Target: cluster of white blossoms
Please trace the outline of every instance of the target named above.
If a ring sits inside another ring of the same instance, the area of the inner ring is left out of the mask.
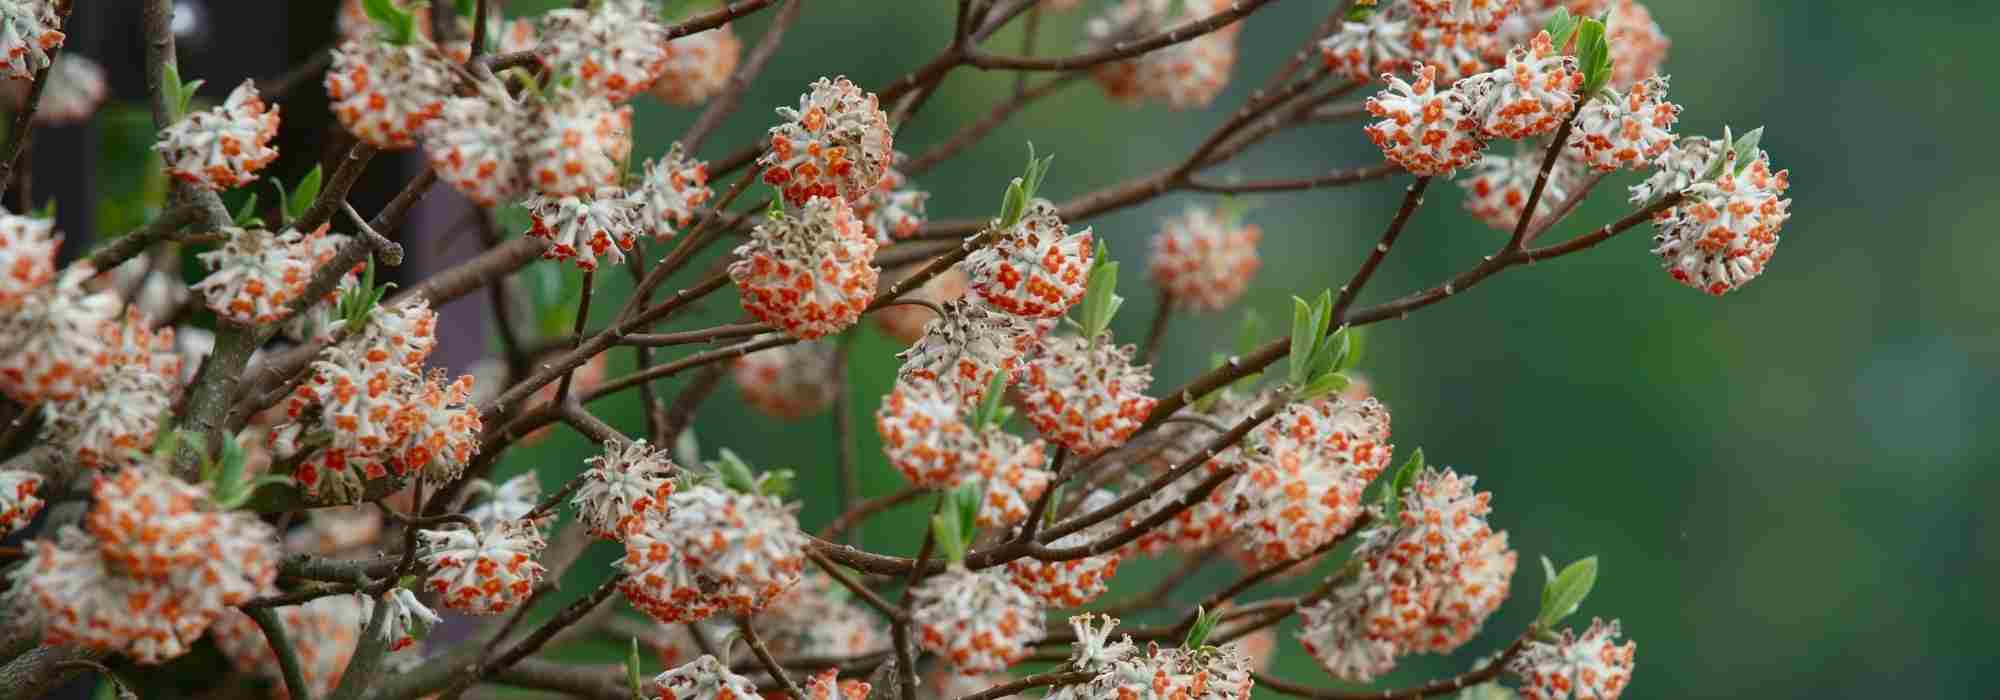
[[[1158,102],[1176,111],[1206,107],[1226,86],[1236,59],[1236,39],[1242,25],[1234,22],[1186,41],[1176,42],[1129,59],[1093,67],[1091,76],[1109,97],[1125,103]],[[1085,50],[1106,50],[1139,38],[1165,33],[1173,27],[1207,19],[1235,8],[1231,0],[1117,0],[1086,24]]]
[[[857,322],[874,297],[880,270],[871,264],[879,243],[866,233],[847,201],[837,197],[814,196],[794,210],[764,219],[752,230],[750,240],[735,249],[737,259],[727,270],[737,287],[744,310],[756,318],[802,340],[812,340],[843,330]]]
[[[46,643],[123,653],[142,664],[157,664],[181,655],[219,618],[254,597],[275,592],[279,546],[274,530],[249,513],[211,510],[206,491],[161,472],[165,465],[149,462],[94,476],[91,489],[94,501],[80,528],[65,526],[54,539],[35,540],[27,564],[13,574],[17,585],[38,607]]]
[[[1297,638],[1328,672],[1342,679],[1365,682],[1390,671],[1400,655],[1423,652],[1447,654],[1471,639],[1484,621],[1506,597],[1517,556],[1507,545],[1505,533],[1494,533],[1487,522],[1490,494],[1473,492],[1473,478],[1426,467],[1403,495],[1398,519],[1387,528],[1369,531],[1354,556],[1359,566],[1325,598],[1302,610],[1305,620]]]
[[[482,615],[507,612],[528,599],[547,570],[536,559],[547,544],[536,524],[526,521],[502,521],[493,527],[422,530],[418,533],[424,551],[422,562],[431,569],[421,586],[437,595],[446,608]]]
[[[1310,402],[1292,404],[1245,439],[1244,443],[1219,456],[1218,460],[1241,475],[1233,484],[1228,500],[1232,524],[1257,563],[1268,566],[1304,557],[1347,533],[1365,510],[1361,493],[1387,466],[1393,448],[1388,444],[1390,415],[1374,398],[1357,401],[1331,396]]]
[[[1095,698],[1184,698],[1188,700],[1248,700],[1253,684],[1251,659],[1233,645],[1164,648],[1155,643],[1140,648],[1128,636],[1114,641],[1110,637],[1120,620],[1107,616],[1086,614],[1069,618],[1076,637],[1070,663],[1079,671],[1094,675],[1084,683],[1059,688],[1047,696],[1053,700],[1085,700]]]
[[[1257,226],[1243,223],[1235,214],[1190,206],[1179,216],[1167,220],[1151,240],[1148,269],[1153,280],[1176,308],[1194,311],[1216,311],[1228,307],[1241,297],[1261,265],[1257,248],[1263,234]]]
[[[912,618],[915,623],[918,646],[945,659],[960,673],[992,672],[1005,670],[1029,654],[1031,643],[1041,636],[1044,627],[1041,603],[1012,583],[1006,573],[1000,569],[970,570],[956,562],[944,572],[925,579],[911,592]]]
[[[615,564],[627,575],[618,588],[632,605],[663,623],[700,621],[719,612],[748,616],[763,610],[801,577],[807,537],[799,530],[795,513],[775,496],[759,492],[756,486],[745,492],[729,485],[699,483],[674,491],[660,507],[643,512],[619,534],[626,555]]]
[[[466,374],[448,382],[441,370],[424,371],[424,364],[436,344],[436,315],[422,299],[378,305],[355,325],[342,320],[335,332],[346,331],[346,336],[322,350],[311,364],[310,375],[282,405],[290,422],[271,433],[271,446],[280,458],[300,457],[294,477],[308,495],[327,503],[350,503],[364,498],[372,483],[389,484],[413,474],[438,485],[457,478],[478,450],[482,419],[471,401],[473,377]]]
[[[811,341],[765,349],[746,355],[731,365],[731,374],[745,402],[764,415],[783,420],[792,420],[816,414],[832,404],[842,389],[838,373],[837,348],[830,341]]]
[[[280,121],[278,107],[266,107],[252,81],[247,80],[231,92],[223,104],[207,111],[192,113],[164,129],[154,147],[163,157],[169,174],[178,179],[212,191],[231,189],[251,182],[256,172],[277,158],[278,150],[269,144],[276,136]]]
[[[0,79],[15,80],[33,79],[36,72],[49,67],[56,49],[62,46],[66,37],[61,30],[62,13],[58,11],[59,0],[0,0]]]
[[[605,539],[620,539],[625,531],[649,516],[663,513],[676,487],[671,476],[676,467],[664,453],[639,440],[627,443],[606,442],[603,455],[590,458],[572,501],[577,509],[579,518],[594,536]]]

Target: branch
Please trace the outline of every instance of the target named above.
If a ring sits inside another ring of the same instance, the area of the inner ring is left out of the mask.
[[[679,140],[689,154],[696,152],[703,141],[735,110],[750,82],[768,63],[781,43],[788,29],[795,23],[802,12],[804,0],[790,0],[771,23],[757,45],[743,61],[722,91],[710,100],[709,104]],[[727,7],[717,12],[728,12]]]
[[[1416,700],[1440,696],[1495,679],[1505,670],[1506,664],[1521,653],[1532,635],[1532,630],[1519,637],[1495,659],[1475,670],[1407,689],[1376,691],[1343,691],[1313,688],[1293,683],[1259,672],[1253,673],[1256,685],[1287,695],[1315,700]]]
[[[984,53],[974,50],[967,53],[966,62],[979,68],[1030,71],[1072,71],[1127,59],[1155,50],[1190,40],[1220,29],[1253,13],[1273,0],[1237,0],[1230,9],[1204,18],[1183,23],[1159,33],[1130,42],[1120,42],[1108,48],[1057,58],[1041,58],[1004,56]]]
[[[286,685],[287,695],[291,700],[311,700],[311,687],[306,684],[297,651],[291,642],[283,623],[270,608],[256,608],[245,611],[262,631],[278,662]]]
[[[1098,675],[1096,671],[1052,671],[1025,677],[959,698],[958,700],[995,700],[1015,695],[1027,689],[1047,686],[1052,687],[1087,683]]]
[[[772,677],[779,683],[787,695],[794,700],[806,700],[806,697],[786,673],[783,667],[772,656],[754,629],[751,618],[745,616],[738,618],[738,624],[744,640],[758,660]]]

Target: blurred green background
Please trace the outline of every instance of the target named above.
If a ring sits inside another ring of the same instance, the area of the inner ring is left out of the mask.
[[[1534,560],[1601,556],[1600,584],[1572,624],[1616,616],[1640,649],[1630,697],[1958,697],[2000,681],[1994,644],[2000,529],[1978,513],[1999,486],[2000,445],[1979,427],[2000,423],[1999,308],[1993,288],[2000,261],[1986,125],[2000,98],[1960,72],[1991,64],[1994,12],[1950,3],[1682,0],[1649,3],[1674,45],[1668,64],[1685,135],[1768,126],[1763,145],[1792,176],[1793,218],[1764,277],[1720,300],[1674,283],[1648,253],[1650,230],[1639,229],[1583,254],[1505,273],[1470,292],[1401,320],[1371,326],[1365,372],[1393,413],[1398,458],[1421,445],[1432,460],[1476,475],[1495,494],[1493,522],[1522,554],[1513,598],[1455,658],[1409,656],[1380,687],[1398,687],[1459,670],[1502,645],[1531,619],[1542,576]],[[1284,60],[1333,3],[1284,0],[1246,22],[1230,89],[1208,110],[1180,113],[1117,106],[1086,84],[1056,94],[921,180],[935,218],[987,216],[1023,159],[1024,141],[1058,157],[1044,190],[1057,201],[1172,163]],[[703,157],[720,158],[756,138],[814,77],[841,72],[872,89],[933,56],[952,21],[951,1],[816,0]],[[1263,268],[1241,306],[1279,319],[1292,296],[1339,285],[1358,263],[1390,216],[1408,176],[1348,189],[1248,197],[1248,220],[1264,227]],[[830,417],[779,425],[746,410],[727,386],[695,423],[704,450],[726,445],[759,465],[798,469],[808,529],[835,513]],[[1475,262],[1503,239],[1461,212],[1458,189],[1439,182],[1362,301],[1367,304],[1434,284]],[[1300,128],[1210,172],[1250,179],[1310,174],[1379,161],[1355,123]],[[1159,220],[1210,196],[1178,194],[1088,221],[1127,269],[1118,337],[1139,341],[1155,299],[1138,271]],[[1011,93],[1012,75],[960,70],[897,137],[900,150],[921,152]],[[868,329],[855,349],[854,408],[868,495],[900,489],[867,427],[894,374],[896,345]],[[1175,319],[1154,373],[1160,390],[1194,376],[1234,332],[1238,311]],[[568,434],[505,461],[558,484],[590,450]],[[876,518],[863,532],[870,550],[913,553],[923,516],[915,507]],[[640,99],[638,154],[661,153],[694,115]],[[1553,237],[1582,231],[1624,214],[1623,175],[1608,182]],[[1288,678],[1332,684],[1291,638],[1286,625],[1277,670]],[[1073,50],[1085,12],[1045,15],[1044,52]],[[1172,562],[1128,560],[1109,599],[1144,586]],[[1237,576],[1229,563],[1213,564],[1176,599],[1187,606]],[[611,403],[610,420],[631,432],[644,425],[634,402]],[[704,306],[702,321],[735,321],[733,297],[725,294]],[[749,45],[769,20],[767,12],[736,27]],[[988,42],[995,51],[1019,45],[1012,29]],[[1310,586],[1310,579],[1261,589],[1252,597]]]
[[[1659,269],[1644,228],[1577,256],[1512,271],[1410,318],[1371,326],[1364,373],[1393,412],[1398,459],[1420,445],[1434,462],[1474,474],[1495,494],[1493,522],[1522,554],[1513,598],[1460,655],[1407,657],[1382,688],[1456,672],[1504,644],[1530,620],[1542,578],[1535,560],[1601,556],[1599,586],[1573,624],[1617,616],[1640,650],[1630,697],[1959,697],[2000,681],[1994,643],[1999,530],[1979,509],[2000,488],[1999,443],[1978,427],[2000,421],[1994,276],[2000,265],[1988,132],[2000,98],[1976,75],[1994,60],[1995,12],[1970,3],[1656,0],[1650,10],[1673,41],[1671,98],[1685,107],[1679,132],[1711,135],[1765,125],[1764,146],[1792,176],[1793,218],[1764,277],[1721,300],[1678,285]],[[1174,162],[1297,47],[1333,2],[1281,0],[1246,23],[1231,88],[1208,110],[1178,113],[1117,106],[1083,83],[1036,105],[920,181],[936,218],[988,216],[1031,142],[1057,159],[1044,191],[1058,201]],[[1408,176],[1346,189],[1248,197],[1248,220],[1264,228],[1263,268],[1238,311],[1175,319],[1154,372],[1160,390],[1200,373],[1247,308],[1281,318],[1292,294],[1312,295],[1347,278],[1389,218]],[[844,73],[871,90],[903,75],[941,48],[952,20],[951,0],[812,0],[780,51],[700,157],[721,158],[757,138],[815,77]],[[760,466],[796,468],[808,530],[836,512],[830,416],[781,425],[747,411],[726,384],[695,424],[704,451],[727,446]],[[1461,213],[1457,188],[1439,182],[1361,302],[1369,304],[1437,283],[1494,249],[1503,236]],[[1304,175],[1379,162],[1356,123],[1299,128],[1209,173],[1251,179]],[[1162,218],[1211,198],[1184,192],[1088,221],[1127,269],[1119,338],[1138,342],[1155,303],[1141,273],[1147,241]],[[869,428],[901,349],[865,325],[854,351],[853,402],[867,496],[900,489]],[[921,152],[1012,93],[1011,74],[958,70],[896,139],[901,151]],[[550,488],[572,475],[595,448],[561,429],[555,437],[503,459],[503,475],[534,468]],[[660,155],[696,114],[639,98],[637,157]],[[869,550],[913,553],[926,504],[878,516],[862,532]],[[1623,174],[1606,183],[1549,241],[1624,214]],[[1074,50],[1085,11],[1045,15],[1043,52]],[[1290,679],[1332,685],[1291,638],[1286,624],[1277,671]],[[596,544],[562,593],[573,597],[596,583],[616,549]],[[1108,601],[1145,586],[1172,562],[1128,560]],[[721,293],[673,329],[737,320],[734,294]],[[636,399],[625,397],[595,407],[630,434],[644,430]],[[1175,599],[1189,605],[1238,575],[1218,562]],[[600,317],[622,301],[623,275],[607,275],[596,303]],[[748,46],[771,20],[764,12],[735,26]],[[990,49],[1012,53],[1020,38],[1013,28],[991,39]],[[1303,579],[1257,589],[1246,600],[1310,586]],[[611,646],[565,652],[608,662]],[[629,351],[612,356],[613,376],[632,366]],[[512,14],[547,3],[512,2]]]

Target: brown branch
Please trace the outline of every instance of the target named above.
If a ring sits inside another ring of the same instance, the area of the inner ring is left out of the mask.
[[[1127,59],[1168,46],[1188,41],[1218,30],[1251,14],[1274,0],[1237,0],[1230,9],[1204,18],[1183,23],[1153,35],[1129,42],[1121,42],[1106,48],[1058,58],[1043,58],[1006,56],[968,51],[965,62],[981,68],[1026,71],[1072,71]]]
[[[985,690],[958,698],[958,700],[995,700],[1015,695],[1025,690],[1044,686],[1053,687],[1078,684],[1088,682],[1097,676],[1099,672],[1091,671],[1051,671],[1020,678],[1012,681],[991,687]]]
[[[751,618],[747,616],[738,617],[738,624],[744,640],[763,667],[780,685],[788,696],[796,700],[806,700],[806,697],[785,671],[783,666],[774,659],[756,632]]]
[[[586,270],[583,276],[581,293],[572,332],[579,340],[572,345],[572,350],[579,344],[588,319],[594,288],[594,270]],[[559,405],[568,399],[575,372],[575,366],[562,372],[553,401]]]
[[[908,611],[887,601],[848,574],[843,570],[818,552],[809,550],[806,556],[837,582],[855,594],[880,613],[891,620],[901,620],[907,618]]]
[[[835,540],[873,515],[914,500],[930,490],[916,486],[910,486],[893,493],[863,501],[844,511],[820,531],[817,536],[826,540]]]
[[[1260,672],[1254,673],[1255,684],[1282,694],[1314,700],[1418,700],[1440,696],[1495,679],[1505,670],[1506,665],[1523,651],[1532,634],[1532,630],[1519,637],[1503,651],[1499,657],[1477,669],[1448,678],[1432,681],[1412,688],[1380,691],[1345,691],[1314,688],[1294,683]]]
[[[1243,182],[1219,183],[1191,178],[1186,185],[1187,189],[1209,193],[1232,194],[1297,191],[1350,185],[1383,178],[1401,171],[1400,167],[1387,162],[1373,166],[1329,171],[1322,175],[1300,178],[1284,178]]]
[[[1506,251],[1519,251],[1525,246],[1530,227],[1535,218],[1533,214],[1540,202],[1552,172],[1563,150],[1567,145],[1577,117],[1585,101],[1581,99],[1573,99],[1573,107],[1554,135],[1548,147],[1534,183],[1524,206],[1517,218],[1517,222],[1506,247]]]

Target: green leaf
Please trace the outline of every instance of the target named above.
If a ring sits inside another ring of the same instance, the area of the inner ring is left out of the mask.
[[[397,6],[392,0],[363,0],[363,9],[368,18],[383,30],[386,40],[394,44],[407,44],[415,38],[415,18],[414,14]]]
[[[1086,339],[1094,343],[1100,334],[1109,327],[1112,319],[1122,305],[1123,299],[1115,293],[1119,268],[1119,263],[1110,260],[1106,250],[1101,241],[1094,253],[1093,266],[1088,276],[1086,293],[1083,302],[1082,330]]]
[[[1003,202],[999,218],[1000,228],[1005,229],[1010,228],[1018,223],[1024,212],[1027,200],[1024,180],[1018,177],[1011,180],[1003,196]]]
[[[1548,555],[1543,555],[1539,557],[1545,574],[1544,584],[1537,610],[1547,609],[1554,583],[1559,575]]]
[[[1197,649],[1203,646],[1215,627],[1219,624],[1221,617],[1208,611],[1203,607],[1198,606],[1195,622],[1190,628],[1182,644],[1183,649]]]
[[[322,185],[322,171],[320,165],[315,165],[299,182],[290,196],[290,200],[282,202],[285,208],[287,221],[296,219],[308,209],[321,191]],[[281,196],[284,191],[280,188]]]
[[[742,493],[757,493],[757,480],[750,466],[731,450],[725,448],[720,450],[718,460],[710,464],[720,478],[724,485],[735,491]]]
[[[1364,21],[1374,14],[1377,8],[1372,6],[1358,3],[1349,9],[1345,17],[1346,21],[1353,22],[1359,22]]]
[[[1314,313],[1312,308],[1301,298],[1293,297],[1294,305],[1288,359],[1289,366],[1288,381],[1294,385],[1303,385],[1307,379],[1312,353],[1316,345],[1318,333],[1313,324]]]
[[[931,531],[936,544],[943,552],[946,562],[954,562],[962,560],[965,554],[965,547],[960,543],[964,541],[964,536],[959,526],[958,519],[951,514],[941,512],[931,516]]]
[[[1606,29],[1602,22],[1594,18],[1585,18],[1577,28],[1577,54],[1578,64],[1585,76],[1585,84],[1581,97],[1587,99],[1600,91],[1610,77],[1611,58]]]
[[[1732,167],[1738,172],[1749,164],[1756,156],[1759,149],[1764,128],[1761,126],[1745,133],[1730,144],[1734,158]]]
[[[252,191],[232,216],[233,223],[238,226],[261,227],[263,223],[255,214],[258,202],[258,195]]]
[[[977,529],[977,516],[983,504],[987,484],[982,480],[973,480],[960,485],[952,490],[951,497],[961,530],[965,535],[964,545],[969,545]]]
[[[1328,372],[1316,376],[1294,395],[1297,400],[1310,400],[1343,391],[1351,384],[1350,378],[1337,372]]]
[[[159,89],[162,93],[170,107],[173,107],[176,111],[168,115],[168,122],[177,122],[184,113],[185,109],[182,93],[182,84],[177,64],[169,61],[163,68]]]
[[[54,198],[50,198],[44,202],[42,206],[33,213],[34,218],[49,220],[53,220],[57,217],[58,209],[58,201]]]
[[[1365,354],[1366,340],[1366,330],[1358,327],[1348,327],[1343,329],[1340,334],[1344,336],[1343,360],[1335,367],[1335,371],[1344,371],[1357,367]]]
[[[1383,510],[1384,521],[1394,523],[1402,504],[1401,497],[1415,477],[1426,465],[1423,450],[1419,446],[1410,457],[1384,484],[1383,489],[1377,499]]]
[[[247,459],[246,452],[236,440],[225,436],[222,441],[220,452],[220,467],[217,484],[217,493],[227,497],[232,497],[247,490],[241,482],[246,469]]]
[[[1548,586],[1545,592],[1543,605],[1535,624],[1542,629],[1549,629],[1579,608],[1593,588],[1598,572],[1598,560],[1593,556],[1578,561],[1563,569]]]
[[[627,658],[625,663],[627,675],[627,680],[634,698],[643,698],[642,666],[637,637],[631,637],[629,645]]]
[[[1559,50],[1566,46],[1578,25],[1578,21],[1565,7],[1557,9],[1549,18],[1543,28],[1551,37],[1553,46]]]
[[[756,490],[759,494],[782,499],[790,493],[796,480],[796,472],[789,469],[780,469],[767,472],[756,479]]]

